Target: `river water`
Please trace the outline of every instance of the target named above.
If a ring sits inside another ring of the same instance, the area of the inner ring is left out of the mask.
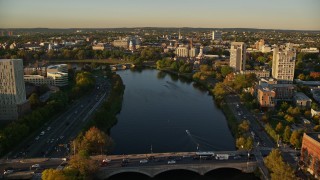
[[[111,130],[110,135],[113,139],[115,143],[113,154],[126,154],[168,152],[176,152],[195,151],[200,150],[204,151],[235,150],[234,140],[228,127],[224,116],[221,110],[217,108],[212,98],[206,91],[202,90],[194,83],[184,79],[180,79],[176,76],[155,70],[146,69],[141,71],[126,70],[117,72],[122,78],[125,88],[122,109],[118,116],[118,122]],[[259,179],[252,174],[247,174],[235,169],[220,169],[211,171],[204,176],[199,175],[193,172],[184,170],[175,170],[162,173],[153,178],[137,173],[121,173],[110,178],[112,180],[134,179],[157,180],[174,180],[178,179],[191,180],[227,179],[234,180],[250,179],[255,180]],[[185,131],[188,130],[189,134]]]
[[[121,77],[125,86],[124,98],[123,99],[122,109],[118,116],[118,122],[111,130],[110,134],[115,143],[113,154],[129,154],[159,152],[181,152],[202,150],[203,151],[235,150],[234,140],[229,129],[225,118],[221,110],[217,108],[211,96],[205,91],[201,90],[192,82],[177,78],[177,76],[151,69],[147,69],[140,71],[126,70],[117,72]]]

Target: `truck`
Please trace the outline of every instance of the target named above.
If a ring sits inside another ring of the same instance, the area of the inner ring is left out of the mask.
[[[229,154],[216,154],[215,158],[219,160],[228,160],[229,158]]]

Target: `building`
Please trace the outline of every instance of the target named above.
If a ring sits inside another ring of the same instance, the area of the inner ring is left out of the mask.
[[[212,31],[212,40],[216,40],[221,41],[222,39],[222,37],[221,32],[217,31]]]
[[[189,57],[189,47],[188,47],[184,45],[180,45],[178,46],[180,47],[176,48],[175,53],[178,57]]]
[[[303,53],[319,53],[319,49],[310,47],[311,48],[307,48],[301,49],[302,54]]]
[[[102,51],[106,49],[105,44],[103,43],[97,43],[97,44],[92,46],[92,49],[95,50],[102,50]]]
[[[269,78],[270,76],[270,71],[266,70],[244,70],[246,71],[241,71],[241,74],[255,74],[257,78]]]
[[[299,163],[303,169],[305,169],[317,178],[320,178],[320,133],[304,133],[302,141],[302,146],[301,150],[300,163]]]
[[[270,84],[269,86],[276,92],[276,96],[275,97],[276,101],[291,101],[293,99],[294,93],[296,88],[295,85],[291,84]]]
[[[50,78],[39,75],[24,75],[24,81],[27,82],[37,85],[41,85],[43,84],[50,85],[54,85],[54,83],[53,78]]]
[[[52,72],[54,73],[47,72],[47,76],[48,78],[52,78],[53,80],[53,85],[56,86],[60,87],[68,85],[68,73],[58,72]]]
[[[59,64],[57,65],[51,65],[46,68],[46,78],[45,76],[37,75],[24,75],[24,80],[27,82],[37,85],[45,84],[50,85],[56,86],[60,87],[68,85],[68,68],[67,64]]]
[[[1,59],[0,62],[0,120],[15,120],[26,111],[30,108],[26,97],[25,85],[23,77],[24,72],[23,69],[23,63],[22,59]]]
[[[294,103],[295,103],[297,107],[304,108],[310,108],[311,106],[312,100],[307,96],[303,93],[301,92],[296,92],[294,95]]]
[[[122,48],[127,49],[128,49],[129,45],[129,39],[127,38],[123,38],[125,39],[114,40],[113,42],[113,46]]]
[[[276,94],[276,92],[268,87],[264,87],[260,86],[257,91],[257,96],[260,107],[270,108],[274,108],[276,104],[275,100]]]
[[[50,72],[48,73],[52,73],[59,72],[68,73],[68,65],[66,64],[59,64],[57,65],[51,65],[47,67],[47,73]]]
[[[233,42],[231,43],[230,54],[230,67],[232,67],[235,71],[236,72],[244,71],[245,70],[246,54],[246,47],[245,43],[241,42]]]
[[[261,48],[261,52],[264,53],[268,53],[272,51],[270,46],[263,45]]]
[[[294,49],[289,46],[288,46],[283,50],[281,50],[277,47],[273,49],[273,53],[272,70],[272,77],[278,80],[278,82],[283,83],[293,83],[295,64],[296,57],[296,53],[295,49]]]

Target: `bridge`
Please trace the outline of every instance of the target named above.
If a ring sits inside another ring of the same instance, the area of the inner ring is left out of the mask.
[[[164,172],[175,170],[185,170],[197,173],[200,175],[204,175],[209,172],[217,169],[226,168],[230,168],[239,170],[246,173],[252,173],[258,168],[258,164],[255,159],[249,159],[247,155],[242,152],[236,151],[229,151],[227,152],[218,152],[221,153],[227,153],[231,156],[227,159],[221,160],[215,158],[205,159],[193,159],[194,152],[168,153],[162,153],[152,154],[153,160],[150,160],[146,163],[140,163],[140,160],[145,159],[149,156],[150,158],[150,154],[142,154],[123,156],[124,155],[107,156],[111,160],[110,164],[105,167],[100,168],[99,172],[95,175],[97,179],[107,179],[110,177],[118,174],[131,172],[143,174],[149,177],[154,177]],[[130,162],[125,167],[121,166],[122,158],[129,159]],[[171,159],[176,159],[176,163],[172,164],[166,163]],[[239,158],[233,158],[237,156]]]

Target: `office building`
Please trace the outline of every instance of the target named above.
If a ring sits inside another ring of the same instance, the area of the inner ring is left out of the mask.
[[[25,85],[23,77],[24,76],[23,63],[22,59],[1,59],[0,62],[0,120],[14,120],[18,118],[22,114],[29,109],[27,100],[26,99]]]
[[[291,84],[293,82],[295,65],[296,55],[296,51],[292,47],[288,46],[286,48],[282,50],[277,47],[273,49],[273,53],[272,70],[272,77],[276,79],[280,83],[287,83]]]
[[[235,71],[236,72],[244,71],[245,70],[246,54],[246,47],[245,43],[241,42],[233,42],[231,43],[230,54],[230,67],[232,67]]]

